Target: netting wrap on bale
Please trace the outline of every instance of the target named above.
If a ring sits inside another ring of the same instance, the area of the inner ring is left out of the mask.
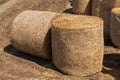
[[[113,8],[111,14],[111,18],[110,29],[110,33],[111,39],[114,45],[118,47],[119,49],[120,47],[120,8]]]
[[[59,70],[66,74],[78,76],[84,76],[93,74],[98,72],[102,70],[103,54],[103,46],[104,48],[103,41],[103,22],[100,18],[88,16],[74,15],[69,15],[66,14],[59,16],[55,18],[52,22],[53,23],[52,32],[52,42],[53,62]]]
[[[12,44],[16,49],[21,51],[27,53],[37,56],[44,58],[45,58],[49,59],[51,56],[51,35],[50,37],[51,20],[58,14],[56,13],[45,11],[26,11],[24,12],[23,12],[17,16],[13,23],[13,27],[11,35],[11,42]]]

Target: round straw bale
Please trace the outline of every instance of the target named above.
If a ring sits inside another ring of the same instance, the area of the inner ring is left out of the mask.
[[[66,74],[77,76],[84,76],[93,74],[98,72],[102,70],[103,54],[103,46],[104,48],[103,41],[103,22],[100,18],[88,16],[74,15],[64,15],[66,14],[59,16],[55,18],[52,22],[53,23],[52,32],[52,52],[53,62],[59,70]]]
[[[119,49],[120,47],[120,8],[113,8],[111,14],[111,18],[110,29],[110,33],[111,39],[114,45],[118,47]]]
[[[92,15],[95,16],[101,17],[104,21],[104,32],[105,38],[109,38],[110,36],[110,21],[111,9],[115,7],[120,7],[120,0],[92,0]]]
[[[45,11],[26,11],[24,12],[23,12],[17,16],[13,23],[13,29],[11,35],[11,43],[16,49],[26,53],[41,57],[43,58],[50,59],[51,55],[51,35],[50,37],[51,20],[58,14],[56,13]]]
[[[77,14],[90,15],[91,13],[91,0],[73,0],[73,11],[76,15]]]

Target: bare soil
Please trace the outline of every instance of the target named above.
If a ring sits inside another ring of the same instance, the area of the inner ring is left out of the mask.
[[[1,1],[0,5],[1,3],[0,9],[0,13],[4,11],[6,9],[13,5],[16,1],[17,0],[1,0]],[[3,3],[4,3],[4,4],[3,5]]]
[[[83,77],[75,77],[66,75],[62,73],[58,70],[56,68],[52,62],[52,60],[47,60],[37,57],[29,55],[26,54],[15,50],[10,44],[10,34],[12,27],[12,22],[16,16],[16,15],[25,10],[47,10],[55,12],[72,12],[68,10],[71,10],[69,5],[71,4],[66,0],[22,0],[19,2],[7,11],[7,13],[2,13],[5,15],[0,16],[0,80],[120,80],[120,49],[119,49],[112,45],[112,43],[107,41],[106,42],[105,46],[103,70],[100,72],[89,76]]]

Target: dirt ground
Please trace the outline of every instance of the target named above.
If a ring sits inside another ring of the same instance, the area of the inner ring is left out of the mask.
[[[16,1],[16,0],[1,0],[5,3],[2,5],[0,7],[0,13],[4,11],[5,9],[10,8],[8,7],[12,5],[17,2]],[[6,1],[6,3],[4,2]],[[0,3],[2,4],[2,2]]]
[[[23,0],[19,1],[19,0],[18,1],[15,5],[10,8],[5,12],[0,15],[0,80],[120,80],[120,49],[114,47],[110,41],[105,41],[107,42],[105,45],[104,57],[103,70],[100,72],[89,76],[83,77],[79,77],[69,76],[62,73],[58,70],[56,68],[52,62],[52,60],[47,60],[43,59],[20,52],[15,50],[10,44],[10,34],[12,27],[12,22],[16,16],[16,15],[25,10],[47,10],[55,12],[61,12],[59,13],[66,12],[71,12],[70,5],[70,3],[68,3],[68,0]]]

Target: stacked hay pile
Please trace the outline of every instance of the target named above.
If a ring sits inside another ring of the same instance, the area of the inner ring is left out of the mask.
[[[73,0],[73,12],[77,14],[88,15],[89,15],[90,11],[91,13],[91,15],[94,16],[101,17],[103,19],[104,23],[104,38],[105,42],[110,42],[110,36],[113,43],[114,44],[118,47],[119,43],[116,39],[120,40],[116,37],[119,37],[119,33],[117,29],[118,29],[118,25],[120,25],[120,21],[118,15],[118,13],[114,12],[113,13],[114,9],[112,12],[112,13],[111,15],[111,11],[113,8],[120,8],[120,0],[92,0],[92,4],[91,2],[90,4],[91,0]],[[117,17],[116,21],[114,16],[114,18],[113,19],[113,14],[115,14],[116,14],[116,15]],[[118,10],[117,12],[120,12],[119,11],[119,9]],[[111,28],[110,30],[110,26],[112,26]],[[116,30],[113,29],[117,28],[116,29]],[[111,23],[110,21],[111,19]],[[114,37],[113,35],[114,33]]]
[[[58,69],[65,73],[66,74],[77,76],[85,76],[93,74],[101,71],[102,70],[103,54],[103,24],[102,20],[96,17],[87,16],[73,15],[64,14],[58,15],[60,14],[44,11],[25,11],[17,16],[13,23],[13,28],[11,36],[11,42],[14,47],[16,49],[26,53],[38,56],[42,58],[50,59],[51,57],[51,49],[52,51],[52,53],[53,61]],[[52,49],[51,47],[51,35],[50,31],[51,27],[51,23],[53,25],[52,28]],[[83,23],[78,23],[81,22]]]
[[[53,62],[59,70],[66,74],[77,76],[86,76],[94,74],[101,71],[102,70],[103,54],[104,45],[103,34],[103,22],[99,17],[102,17],[105,22],[104,29],[105,35],[109,35],[109,28],[108,28],[110,23],[109,18],[110,20],[110,13],[109,13],[113,6],[120,6],[117,4],[119,4],[117,0],[115,1],[109,1],[105,0],[101,2],[101,0],[94,0],[91,6],[91,0],[74,0],[73,3],[73,12],[76,14],[83,14],[81,15],[73,15],[63,14],[59,15],[56,13],[40,11],[28,11],[24,12],[18,16],[15,20],[13,24],[13,28],[11,42],[14,47],[18,50],[34,55],[38,56],[43,58],[50,59],[51,51],[52,49],[52,54]],[[114,15],[115,15],[119,12],[115,10],[113,10],[112,17],[113,20],[111,20],[111,26],[118,26],[119,23],[115,24],[118,20],[116,22]],[[86,15],[90,15],[91,13],[91,7],[92,9],[92,15],[97,16],[99,16],[98,17],[88,16],[84,16]],[[50,31],[50,30],[52,27],[52,35]],[[114,28],[116,32],[118,28]],[[51,37],[52,39],[52,46],[51,43]],[[109,2],[110,4],[106,6]],[[101,11],[103,12],[101,15]],[[111,33],[113,33],[112,30]],[[113,36],[115,35],[114,33]]]

